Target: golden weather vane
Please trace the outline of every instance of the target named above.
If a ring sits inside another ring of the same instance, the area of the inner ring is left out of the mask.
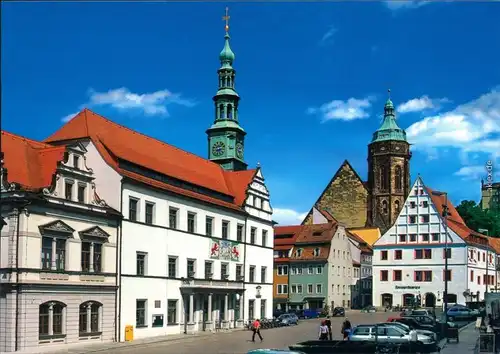
[[[228,32],[229,30],[229,21],[230,17],[228,13],[229,13],[229,11],[228,7],[226,7],[225,12],[225,16],[222,17],[222,20],[225,21],[225,31]]]

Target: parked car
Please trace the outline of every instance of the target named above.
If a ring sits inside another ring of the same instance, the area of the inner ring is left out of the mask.
[[[398,322],[388,322],[384,323],[378,324],[378,326],[382,326],[386,325],[389,326],[393,326],[400,329],[409,334],[409,333],[411,329],[415,329],[417,333],[418,336],[422,335],[427,336],[437,341],[437,335],[434,331],[430,330],[425,330],[414,328],[411,327],[405,324]]]
[[[401,323],[406,325],[417,330],[424,330],[436,332],[439,328],[434,324],[425,324],[421,323],[414,318],[410,317],[391,317],[389,318],[388,318],[387,322],[394,322]]]
[[[317,318],[319,317],[321,312],[322,312],[322,309],[302,309],[304,310],[299,310],[295,312],[298,317],[303,319],[312,318]]]
[[[396,344],[401,343],[407,343],[411,340],[409,334],[402,330],[393,326],[387,325],[378,326],[376,325],[359,325],[354,329],[350,339],[352,341],[369,341],[381,343],[392,343]],[[418,335],[418,342],[423,345],[437,345],[434,339],[428,336],[422,335]]]
[[[287,314],[290,315],[296,322],[297,324],[299,320],[299,318],[296,313],[291,313]]]
[[[472,310],[466,307],[458,306],[452,306],[447,312],[448,319],[452,321],[456,320],[461,321],[473,320],[479,316],[480,314],[478,310]]]
[[[332,316],[345,316],[345,309],[342,307],[335,307],[332,312]]]
[[[368,306],[364,308],[360,311],[362,312],[367,313],[372,313],[376,312],[376,308],[373,306]]]
[[[281,314],[277,319],[282,325],[287,326],[294,324],[297,325],[298,323],[298,318],[296,315],[290,314]]]

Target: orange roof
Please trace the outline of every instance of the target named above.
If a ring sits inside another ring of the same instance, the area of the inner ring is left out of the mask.
[[[237,172],[226,171],[218,164],[127,128],[111,121],[85,108],[56,132],[46,139],[46,143],[63,142],[85,138],[90,138],[106,162],[118,172],[124,176],[149,185],[183,195],[238,210],[245,200],[248,186],[254,178],[257,170],[249,170]],[[119,164],[120,160],[129,162],[149,170],[214,191],[233,198],[233,203],[166,183],[120,168]]]
[[[482,245],[486,246],[490,245],[488,239],[488,237],[473,230],[468,227],[451,202],[444,194],[440,195],[434,195],[433,192],[437,192],[426,186],[427,191],[429,194],[433,203],[440,214],[442,215],[443,211],[443,207],[445,204],[447,205],[448,213],[446,220],[448,227],[451,229],[460,237],[465,241],[469,243]]]
[[[330,242],[332,239],[337,229],[337,223],[331,223],[321,224],[303,225],[301,230],[298,234],[296,239],[296,243],[301,243],[324,242]]]
[[[25,138],[2,130],[1,135],[1,149],[4,160],[4,166],[7,170],[7,179],[9,183],[17,183],[24,189],[30,191],[35,191],[51,186],[58,163],[63,160],[66,147],[55,147],[50,145]]]
[[[274,242],[275,248],[279,245],[294,245],[295,241],[303,226],[297,225],[292,226],[274,226]]]
[[[488,239],[490,246],[494,249],[497,254],[500,254],[500,238],[492,237],[488,237]]]
[[[371,246],[372,245],[380,238],[380,231],[378,228],[374,227],[365,227],[361,228],[350,228],[348,229],[349,233],[354,235],[358,237],[364,241],[367,244]]]
[[[274,250],[283,251],[291,250],[290,249],[294,246],[291,244],[289,245],[276,245],[274,246]]]
[[[306,246],[296,247],[290,258],[291,261],[314,260],[327,260],[329,255],[330,249],[330,245],[322,245],[316,246],[312,245],[310,246]],[[314,251],[317,247],[321,250],[319,256],[314,256]],[[297,256],[297,250],[302,250],[300,257]]]

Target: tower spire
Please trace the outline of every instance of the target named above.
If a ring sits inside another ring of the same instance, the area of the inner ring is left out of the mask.
[[[218,90],[216,94],[213,98],[215,105],[215,119],[213,124],[206,132],[209,140],[208,153],[210,160],[218,163],[224,168],[228,170],[245,170],[247,166],[243,159],[244,151],[244,136],[247,134],[239,124],[238,107],[240,98],[235,89],[235,71],[232,65],[235,59],[235,53],[230,49],[229,22],[229,9],[226,7],[225,15],[221,18],[225,23],[225,27],[224,46],[219,55],[221,66],[218,70]]]
[[[383,121],[381,126],[373,135],[372,142],[390,140],[407,141],[406,136],[406,132],[398,126],[396,121],[395,110],[394,105],[391,99],[391,91],[392,90],[388,89],[388,97],[386,102],[384,106],[384,116]]]

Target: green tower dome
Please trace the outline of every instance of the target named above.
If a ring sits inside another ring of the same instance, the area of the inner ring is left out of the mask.
[[[226,31],[225,38],[225,42],[223,50],[220,52],[219,57],[221,63],[223,67],[226,66],[231,66],[233,62],[235,59],[235,55],[233,51],[231,50],[229,42],[230,37],[228,33]]]
[[[406,132],[398,126],[396,121],[394,105],[389,96],[384,106],[384,118],[383,122],[381,126],[378,130],[374,132],[372,142],[387,141],[389,140],[394,141],[407,141],[406,136]]]

